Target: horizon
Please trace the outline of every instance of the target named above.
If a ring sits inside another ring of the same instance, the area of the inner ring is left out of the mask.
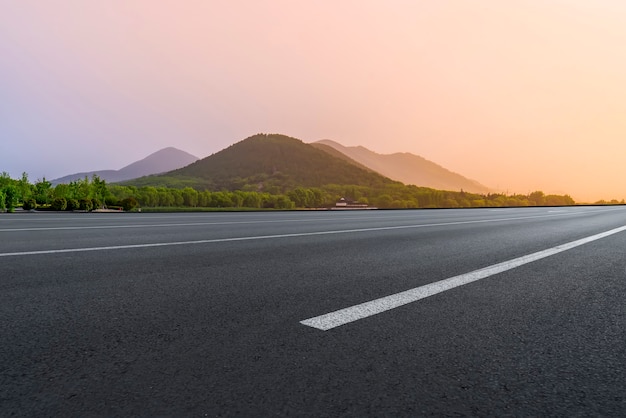
[[[52,178],[43,177],[44,180],[50,181],[54,184],[59,184],[59,180],[65,180],[61,182],[68,182],[67,178],[79,176],[89,178],[93,175],[101,176],[106,172],[120,172],[127,168],[132,166],[166,150],[174,150],[188,155],[195,158],[199,161],[225,150],[231,146],[250,138],[260,135],[277,135],[295,139],[307,145],[311,145],[319,142],[328,141],[333,142],[341,147],[352,148],[362,148],[369,152],[383,156],[389,156],[406,153],[402,152],[386,153],[378,153],[360,145],[356,146],[346,146],[336,141],[326,139],[310,142],[305,142],[299,139],[276,133],[257,133],[234,143],[215,153],[202,157],[198,157],[176,147],[171,146],[165,147],[150,153],[144,157],[126,164],[118,169],[87,170],[82,172],[69,173],[60,177]],[[569,193],[556,191],[534,190],[524,193],[511,193],[507,190],[497,190],[484,184],[478,183],[479,186],[487,187],[489,192],[469,191],[469,193],[477,194],[486,196],[492,194],[510,196],[518,195],[527,196],[534,192],[541,192],[547,195],[567,196],[572,197]],[[617,199],[602,199],[595,202],[619,203]],[[406,185],[414,185],[430,188],[434,187],[424,184],[420,185],[411,183],[403,182]],[[575,200],[577,204],[593,204],[594,202],[588,201]],[[42,179],[41,177],[35,180],[27,173],[30,183],[34,183]],[[454,192],[464,191],[461,189],[455,190],[442,188],[441,190],[446,190]],[[10,176],[16,180],[22,176]],[[411,155],[422,158],[424,158],[415,154],[409,153]],[[464,177],[471,182],[476,180]],[[441,167],[447,171],[453,172],[445,167]],[[344,154],[349,158],[353,158],[349,154]],[[397,181],[402,181],[392,177],[391,178]],[[383,173],[378,173],[384,176],[387,176]],[[114,184],[118,180],[112,180]]]
[[[626,198],[625,125],[620,118],[626,111],[626,57],[617,52],[626,39],[626,4],[616,1],[530,1],[511,4],[488,0],[471,3],[449,0],[433,3],[355,1],[300,4],[287,1],[180,2],[166,1],[155,3],[147,1],[97,3],[63,0],[54,4],[29,1],[3,3],[0,18],[0,52],[7,59],[0,71],[0,89],[4,98],[0,107],[0,169],[15,177],[26,171],[32,179],[53,179],[77,172],[119,169],[170,145],[202,159],[258,132],[275,132],[301,139],[305,144],[328,138],[348,147],[361,146],[380,154],[413,153],[493,189],[525,194],[535,191],[570,195],[577,201],[620,200]]]

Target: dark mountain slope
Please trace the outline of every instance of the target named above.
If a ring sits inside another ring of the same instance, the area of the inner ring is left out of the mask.
[[[253,190],[287,190],[297,187],[318,187],[329,184],[346,184],[367,186],[371,187],[395,182],[378,174],[356,166],[294,138],[276,134],[258,134],[237,143],[217,153],[184,167],[162,175],[145,177],[125,183],[140,186],[146,185],[159,186],[189,186],[214,190],[238,190],[242,189]]]

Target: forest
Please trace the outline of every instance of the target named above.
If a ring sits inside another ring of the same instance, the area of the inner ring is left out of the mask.
[[[341,197],[377,208],[455,208],[488,207],[551,206],[576,205],[575,201],[568,195],[554,195],[536,191],[527,195],[494,193],[478,194],[461,191],[445,191],[396,183],[383,184],[372,186],[331,184],[321,187],[296,187],[283,193],[274,193],[245,190],[198,190],[189,186],[180,188],[108,184],[97,176],[54,186],[44,178],[31,183],[26,172],[18,179],[13,179],[5,172],[0,177],[0,212],[13,212],[17,207],[26,210],[87,211],[102,209],[132,211],[145,210],[215,210],[250,209],[254,210],[271,209],[299,209],[332,208]],[[624,204],[624,201],[611,200],[595,202],[599,204]]]

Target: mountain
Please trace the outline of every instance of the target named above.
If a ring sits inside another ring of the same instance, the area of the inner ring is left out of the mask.
[[[244,190],[285,191],[297,187],[319,187],[330,184],[346,184],[372,187],[388,184],[397,183],[373,171],[364,169],[319,149],[298,139],[278,134],[257,134],[232,145],[217,153],[186,166],[161,175],[155,175],[133,180],[123,183],[138,186],[165,186],[178,187],[191,186],[199,189],[218,190]]]
[[[118,170],[104,170],[71,174],[51,181],[53,185],[69,182],[84,178],[86,176],[90,178],[95,174],[108,182],[118,182],[144,176],[167,172],[190,164],[198,160],[199,158],[188,153],[172,147],[167,147],[152,154],[141,160],[132,163]]]
[[[348,158],[386,177],[403,183],[443,190],[457,191],[462,190],[477,193],[487,193],[491,190],[480,183],[448,170],[441,166],[420,156],[408,153],[379,154],[361,146],[347,147],[331,140],[323,140],[310,144],[324,150],[330,148],[343,154]]]
[[[308,144],[312,146],[325,152],[346,162],[359,167],[367,171],[376,171],[356,161],[345,154],[329,145],[325,144],[321,142],[315,142],[315,143]]]

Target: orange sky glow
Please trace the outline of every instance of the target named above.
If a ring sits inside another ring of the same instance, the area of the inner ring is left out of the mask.
[[[578,201],[626,199],[626,1],[512,0],[365,1],[165,0],[58,1],[0,0],[0,161],[0,169],[16,176],[26,170],[31,176],[53,178],[79,171],[121,167],[161,148],[174,146],[203,158],[257,132],[282,133],[310,142],[330,138],[347,146],[362,145],[379,153],[412,152],[493,188],[511,193],[568,193]]]

